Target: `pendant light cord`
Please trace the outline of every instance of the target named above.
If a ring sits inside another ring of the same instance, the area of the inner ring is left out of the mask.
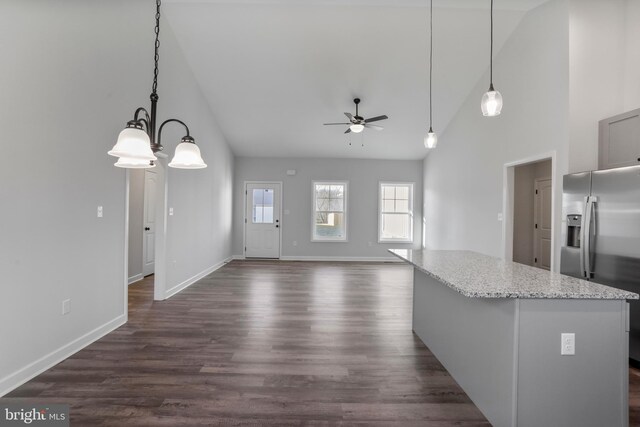
[[[152,89],[152,94],[155,95],[157,94],[158,79],[159,67],[158,65],[159,61],[159,48],[160,44],[159,40],[160,22],[160,14],[161,0],[157,0],[156,3],[155,28],[155,38],[154,61],[154,75]]]
[[[430,44],[429,67],[429,119],[430,127],[429,132],[432,132],[432,81],[433,59],[433,0],[430,0]]]
[[[490,90],[493,90],[493,0],[491,0],[490,15]]]

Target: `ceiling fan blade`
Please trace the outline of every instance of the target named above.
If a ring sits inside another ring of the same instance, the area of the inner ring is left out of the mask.
[[[350,121],[353,121],[353,117],[351,113],[346,112],[344,113]]]
[[[352,123],[324,123],[324,125],[349,125]]]
[[[388,119],[388,116],[384,115],[380,115],[382,116],[378,116],[371,118],[367,119],[363,122],[367,123],[371,123],[371,122],[383,120]]]
[[[369,124],[365,124],[364,127],[372,129],[377,130],[379,131],[385,129],[381,126]]]
[[[346,134],[351,132],[351,130],[352,129],[348,128],[347,129],[344,133]]]

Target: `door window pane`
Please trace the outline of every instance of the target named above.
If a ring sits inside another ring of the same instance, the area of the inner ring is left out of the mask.
[[[273,189],[252,189],[253,193],[252,222],[256,224],[264,223],[273,224],[273,201],[274,193]]]

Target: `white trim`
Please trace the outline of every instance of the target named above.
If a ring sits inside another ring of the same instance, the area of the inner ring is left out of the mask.
[[[338,262],[404,262],[396,257],[352,257],[330,256],[284,256],[279,260],[284,261],[323,261]]]
[[[244,181],[244,188],[245,194],[243,197],[243,207],[244,207],[242,215],[243,223],[243,252],[242,259],[245,258],[246,248],[247,204],[247,186],[251,184],[280,184],[280,196],[279,194],[280,201],[279,218],[280,222],[279,233],[279,245],[278,260],[282,255],[282,238],[284,225],[283,216],[284,192],[284,185],[283,181]]]
[[[156,162],[158,174],[158,178],[156,198],[156,215],[155,219],[156,225],[155,248],[154,299],[159,301],[165,299],[167,280],[167,247],[168,225],[169,217],[168,213],[169,209],[168,203],[169,197],[168,168],[167,163],[168,155],[161,153],[156,153],[158,160]]]
[[[245,258],[245,256],[243,255],[232,255],[231,258],[233,260],[244,260]]]
[[[164,300],[171,297],[195,283],[206,276],[217,270],[232,260],[233,257],[229,257],[224,260],[214,265],[191,277],[182,282],[177,285],[166,291]]]
[[[6,394],[59,363],[126,323],[126,315],[119,315],[119,316],[97,328],[66,344],[0,380],[0,397]]]
[[[514,169],[515,167],[547,160],[551,160],[552,182],[552,204],[551,208],[553,221],[552,222],[551,239],[552,243],[551,248],[551,271],[556,272],[556,238],[559,226],[556,222],[556,206],[558,206],[558,194],[557,187],[562,184],[557,180],[557,155],[555,150],[504,164],[503,171],[503,225],[502,229],[503,259],[513,261],[513,225],[514,203]]]
[[[311,237],[310,241],[314,243],[323,243],[327,242],[334,243],[348,243],[349,239],[348,224],[349,226],[348,213],[349,181],[347,180],[312,180],[311,185],[311,203],[312,201],[311,210]],[[316,211],[316,184],[326,184],[330,185],[334,184],[343,185],[344,189],[343,207],[344,225],[345,233],[344,238],[326,238],[320,239],[316,237],[314,231],[315,231]]]
[[[128,285],[130,285],[139,281],[143,279],[144,277],[142,273],[135,275],[128,278]]]
[[[378,219],[377,223],[378,233],[378,243],[413,243],[414,239],[414,210],[415,182],[385,181],[378,181]],[[410,186],[409,212],[410,228],[409,233],[410,237],[407,239],[381,239],[381,233],[382,205],[382,185],[395,186]]]
[[[130,181],[131,183],[130,174],[131,174],[130,169],[126,169],[125,178],[125,191],[124,216],[125,220],[124,235],[123,273],[123,305],[122,307],[124,319],[124,323],[126,323],[128,319],[128,290],[129,280],[128,275],[129,265],[128,261],[129,253],[129,226],[130,220],[129,216],[130,200]]]

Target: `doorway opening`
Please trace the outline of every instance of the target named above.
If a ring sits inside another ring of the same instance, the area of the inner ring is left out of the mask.
[[[132,309],[150,304],[155,300],[164,300],[164,272],[162,263],[166,230],[165,206],[166,200],[166,157],[159,153],[155,168],[149,169],[132,169],[127,172],[127,238],[125,243],[127,247],[127,287],[126,291],[128,307]]]
[[[554,207],[555,203],[554,190],[554,154],[527,159],[505,165],[504,238],[504,247],[505,259],[546,270],[554,270]]]
[[[269,182],[247,181],[245,185],[244,239],[244,258],[256,258],[279,259],[281,255],[281,212],[282,182]]]

